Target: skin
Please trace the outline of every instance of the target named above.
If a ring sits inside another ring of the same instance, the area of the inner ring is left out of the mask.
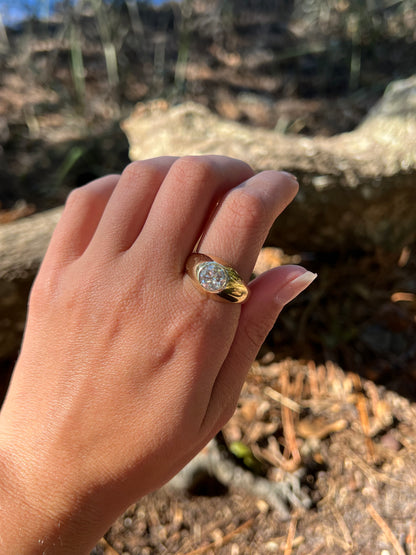
[[[0,554],[88,553],[114,520],[134,501],[161,486],[185,465],[214,435],[232,415],[248,369],[283,306],[308,286],[315,276],[299,266],[284,266],[265,273],[250,284],[250,297],[243,306],[217,302],[198,291],[184,270],[187,258],[199,240],[199,251],[224,259],[248,281],[259,251],[273,222],[294,197],[299,187],[294,177],[271,170],[255,175],[244,162],[222,157],[207,156],[176,159],[169,156],[130,164],[121,175],[105,176],[71,193],[31,292],[24,342],[0,416]]]

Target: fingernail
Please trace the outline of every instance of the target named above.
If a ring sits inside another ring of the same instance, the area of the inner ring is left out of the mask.
[[[293,181],[296,181],[294,182],[298,183],[298,180],[296,176],[291,173],[284,171],[279,172],[286,176]]]
[[[288,282],[279,290],[275,298],[278,304],[285,305],[291,301],[310,285],[316,278],[318,274],[308,271],[304,272]]]

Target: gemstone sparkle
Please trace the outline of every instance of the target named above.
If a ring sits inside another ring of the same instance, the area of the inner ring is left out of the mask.
[[[212,261],[213,262],[204,262],[200,264],[197,270],[197,276],[198,280],[201,285],[205,289],[210,292],[217,293],[222,291],[226,287],[228,280],[228,276],[226,271],[222,265],[216,262]]]

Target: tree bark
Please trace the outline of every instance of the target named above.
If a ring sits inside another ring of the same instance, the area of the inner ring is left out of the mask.
[[[171,107],[163,100],[137,105],[135,111],[122,125],[130,144],[130,158],[134,160],[166,154],[178,155],[207,153],[227,155],[245,160],[257,170],[284,169],[298,176],[302,188],[296,200],[277,222],[270,236],[270,244],[292,251],[336,252],[385,250],[399,253],[403,246],[416,242],[416,189],[416,76],[405,80],[392,83],[387,89],[384,96],[356,130],[329,138],[292,136],[224,120],[211,113],[204,107],[191,102]]]
[[[47,248],[50,238],[62,211],[61,207],[54,209],[9,223],[0,226],[0,360],[11,359],[15,357],[20,345],[26,318],[27,301],[31,285]]]

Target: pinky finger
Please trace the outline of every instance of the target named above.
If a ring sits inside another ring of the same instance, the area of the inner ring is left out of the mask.
[[[247,303],[243,305],[235,338],[226,360],[215,382],[205,420],[206,425],[213,424],[213,434],[223,426],[232,415],[238,400],[239,395],[248,371],[260,348],[274,324],[283,307],[308,287],[317,276],[299,266],[288,265],[271,270],[260,276],[250,284],[251,294]]]

